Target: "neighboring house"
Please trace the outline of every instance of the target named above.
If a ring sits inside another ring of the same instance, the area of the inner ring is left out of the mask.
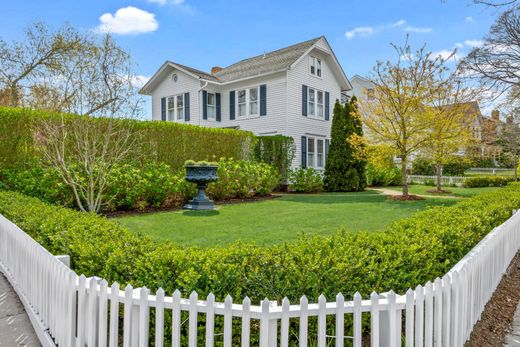
[[[370,101],[375,99],[375,87],[373,83],[368,79],[364,77],[358,75],[354,75],[350,80],[352,88],[348,93],[348,97],[356,96],[358,98],[366,98]]]
[[[324,36],[240,61],[225,68],[213,67],[211,73],[205,72],[167,60],[141,90],[141,94],[152,96],[152,120],[170,121],[212,127],[233,128],[251,131],[258,136],[277,134],[294,137],[297,152],[292,167],[302,166],[324,169],[330,138],[333,105],[336,100],[340,100],[342,94],[351,89],[350,83],[325,37]]]

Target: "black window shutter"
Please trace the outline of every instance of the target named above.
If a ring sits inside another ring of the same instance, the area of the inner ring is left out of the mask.
[[[162,97],[164,98],[161,98],[161,119],[162,121],[166,121],[166,97]]]
[[[216,99],[216,121],[220,122],[221,120],[221,95],[220,93],[216,93],[215,97]]]
[[[301,166],[302,168],[306,168],[307,166],[307,138],[306,136],[302,136],[301,139]]]
[[[266,116],[266,86],[265,84],[260,86],[260,116]]]
[[[234,120],[235,118],[235,91],[230,91],[229,96],[229,102],[230,120]]]
[[[325,120],[329,120],[330,118],[330,101],[329,103],[330,98],[330,94],[329,92],[325,92]]]
[[[325,139],[325,159],[327,159],[329,150],[330,142],[330,140],[329,139]]]
[[[207,120],[208,116],[207,111],[207,91],[203,90],[205,91],[202,91],[203,107],[203,119],[206,120]]]
[[[184,96],[184,111],[185,121],[190,121],[190,95],[189,93],[185,93]]]
[[[307,98],[308,94],[307,91],[307,87],[306,85],[302,85],[302,114],[303,116],[307,116]]]

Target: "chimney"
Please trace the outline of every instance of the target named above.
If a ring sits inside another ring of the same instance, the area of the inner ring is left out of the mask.
[[[498,110],[493,110],[492,112],[492,116],[491,118],[496,122],[498,122],[500,118],[500,114]]]
[[[214,75],[217,73],[222,70],[222,68],[218,66],[215,66],[211,68],[211,74]]]

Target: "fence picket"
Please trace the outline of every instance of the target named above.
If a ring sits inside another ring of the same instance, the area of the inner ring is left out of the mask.
[[[215,308],[214,307],[215,297],[213,293],[210,293],[207,297],[207,302],[206,325],[206,347],[213,347],[214,345],[214,312]]]
[[[110,318],[109,341],[109,347],[117,347],[119,338],[119,284],[116,282],[114,282],[111,287],[110,298]]]
[[[287,297],[285,297],[282,301],[282,311],[281,326],[281,330],[280,339],[281,347],[288,347],[289,343],[289,315],[290,303]]]
[[[343,347],[344,345],[344,318],[345,310],[344,297],[340,292],[336,297],[336,328],[335,326],[336,332],[336,347]]]
[[[242,326],[242,333],[241,346],[245,347],[249,347],[250,343],[250,314],[251,316],[250,309],[251,303],[250,299],[246,296],[243,301],[243,305]]]
[[[308,300],[306,296],[302,296],[300,300],[300,313],[299,336],[299,347],[307,347],[308,339]]]
[[[189,332],[188,347],[197,347],[197,330],[198,312],[197,308],[198,294],[194,291],[190,294],[189,301],[190,299],[189,312]]]
[[[225,304],[224,313],[224,347],[231,347],[232,345],[232,338],[233,334],[232,329],[232,309],[233,301],[231,296],[227,295],[225,299],[224,306]]]
[[[401,333],[397,329],[397,317],[396,298],[396,294],[391,290],[388,295],[388,301],[389,309],[388,307],[389,323],[389,347],[397,347],[397,341],[400,337]]]
[[[371,311],[370,309],[371,317],[371,347],[379,347],[379,328],[380,330],[379,321],[379,296],[376,292],[372,292],[370,297],[371,301]]]
[[[415,290],[416,297],[415,310],[415,347],[424,347],[424,288],[420,285],[418,285]]]
[[[181,316],[181,310],[180,303],[181,295],[179,290],[175,290],[172,296],[172,347],[180,347],[180,338]]]
[[[414,292],[411,288],[406,293],[406,311],[405,320],[406,318],[405,327],[405,341],[407,347],[413,347],[414,345]]]
[[[102,280],[99,285],[100,285],[99,296],[99,305],[98,310],[99,314],[98,323],[98,347],[106,347],[107,343],[107,311],[108,301],[107,292],[108,284],[106,280]]]
[[[424,347],[433,347],[433,316],[434,318],[433,309],[433,290],[431,282],[428,281],[425,286],[424,290],[425,294],[425,314],[424,318],[425,324],[424,332],[425,336],[425,340]]]
[[[129,283],[125,288],[124,310],[123,329],[123,347],[131,347],[132,327],[132,313],[133,297],[132,299],[133,293],[133,288]]]
[[[325,347],[326,345],[326,302],[327,302],[325,297],[323,294],[319,296],[318,301],[318,347]]]
[[[84,346],[85,342],[85,336],[86,304],[86,278],[83,274],[79,277],[78,300],[78,307],[77,326],[78,346]]]
[[[433,288],[434,296],[434,345],[438,347],[442,347],[442,321],[443,317],[442,314],[443,310],[442,303],[443,299],[442,294],[443,290],[442,285],[442,281],[440,278],[436,278],[434,282]]]
[[[155,321],[155,347],[164,347],[164,301],[165,293],[163,289],[159,288],[156,293]]]
[[[139,347],[144,347],[148,346],[149,338],[149,303],[148,299],[149,291],[145,286],[139,290],[140,295],[139,308]]]

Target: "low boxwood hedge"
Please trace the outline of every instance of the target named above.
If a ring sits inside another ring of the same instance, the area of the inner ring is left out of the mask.
[[[465,180],[463,186],[468,188],[487,187],[501,187],[506,185],[515,179],[512,177],[490,176],[477,176],[475,177],[470,177]]]
[[[489,232],[510,217],[512,209],[520,208],[520,184],[514,183],[498,191],[482,194],[449,207],[436,207],[417,213],[412,217],[395,222],[382,231],[350,233],[340,230],[334,236],[302,236],[299,240],[267,248],[238,242],[229,246],[205,249],[194,247],[181,247],[168,242],[157,244],[144,236],[130,232],[119,224],[98,215],[85,213],[49,204],[16,192],[0,191],[0,213],[19,226],[54,254],[69,254],[75,271],[89,276],[96,275],[123,285],[131,283],[135,286],[146,286],[153,291],[161,286],[169,295],[178,288],[186,298],[195,289],[201,299],[212,291],[221,302],[230,293],[238,303],[247,294],[256,305],[261,299],[281,300],[285,295],[294,303],[304,294],[314,303],[321,293],[332,300],[339,291],[349,299],[358,290],[365,298],[373,291],[382,292],[392,289],[399,293],[443,275]],[[368,329],[369,322],[364,320],[362,329]],[[350,317],[345,322],[350,327]],[[215,323],[220,326],[221,319]]]

